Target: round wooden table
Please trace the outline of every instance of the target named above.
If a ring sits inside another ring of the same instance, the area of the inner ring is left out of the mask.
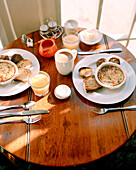
[[[31,109],[46,109],[50,110],[50,115],[42,115],[42,119],[38,122],[34,124],[28,125],[24,123],[13,123],[0,125],[0,144],[5,150],[18,157],[28,162],[49,166],[66,166],[84,164],[98,159],[113,152],[127,141],[134,132],[136,128],[136,120],[135,111],[122,111],[110,112],[104,115],[97,115],[91,111],[90,106],[103,107],[103,105],[97,104],[87,100],[80,95],[75,88],[72,81],[72,74],[65,76],[60,75],[57,71],[55,66],[54,57],[49,59],[40,56],[38,51],[39,45],[39,40],[42,39],[38,31],[26,35],[34,40],[34,48],[29,48],[21,42],[21,38],[18,39],[11,43],[6,47],[4,49],[18,48],[27,50],[33,53],[39,61],[41,70],[48,72],[51,78],[50,91],[45,97],[42,98],[36,97],[30,88],[16,95],[7,97],[0,97],[0,105],[5,105],[22,104],[29,100],[37,101],[35,106]],[[128,62],[136,72],[136,61],[133,55],[123,46],[118,42],[107,36],[104,34],[102,40],[98,43],[92,46],[88,46],[80,42],[78,50],[90,51],[120,47],[124,51],[116,54]],[[60,84],[67,84],[71,89],[71,97],[65,100],[58,100],[54,95],[54,88]],[[112,107],[116,107],[132,105],[136,103],[136,92],[134,91],[130,97],[120,103],[112,105]],[[59,37],[56,41],[58,49],[63,48],[61,37]],[[87,57],[78,55],[75,61],[75,64],[85,57]],[[110,107],[111,105],[106,106]]]

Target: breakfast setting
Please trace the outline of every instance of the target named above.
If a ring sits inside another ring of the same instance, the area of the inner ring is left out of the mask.
[[[124,143],[129,138],[126,134],[135,113],[136,106],[134,101],[135,95],[136,77],[134,64],[136,62],[132,54],[122,45],[97,29],[91,28],[80,28],[77,21],[72,19],[66,21],[63,27],[59,25],[52,18],[46,19],[46,24],[40,26],[39,30],[33,32],[28,34],[24,34],[19,38],[11,43],[0,52],[0,120],[1,132],[6,128],[16,135],[15,129],[19,128],[18,134],[25,134],[18,139],[27,149],[20,148],[21,152],[19,152],[19,144],[15,152],[10,145],[10,141],[13,136],[9,137],[7,144],[9,141],[9,146],[5,144],[4,137],[0,145],[16,156],[24,160],[24,153],[30,156],[30,162],[46,166],[65,166],[76,165],[89,162],[97,159],[116,149]],[[107,135],[110,139],[111,150],[105,149],[103,153],[94,154],[96,150],[91,148],[95,145],[98,152],[99,148],[94,143],[93,138],[100,136],[100,140],[109,142]],[[112,139],[117,139],[123,133],[122,140],[118,141],[118,146]],[[71,147],[71,140],[80,150],[78,151]],[[82,159],[71,156],[72,153],[80,155]],[[39,152],[34,153],[33,149],[37,147],[41,149]],[[119,133],[111,135],[111,129],[114,129]],[[84,149],[86,152],[85,157],[81,156]],[[7,135],[4,131],[2,135]],[[95,157],[90,157],[93,153]],[[61,160],[64,155],[63,162]],[[53,148],[51,152],[50,154],[51,147]],[[102,137],[101,133],[105,135]],[[36,156],[37,153],[39,157]]]
[[[64,31],[61,30],[57,36],[52,36],[47,29],[48,27],[52,32],[58,28],[56,22],[50,19],[47,25],[42,25],[40,28],[43,39],[41,41],[39,45],[39,54],[43,57],[48,58],[54,58],[56,68],[59,73],[64,76],[69,75],[72,71],[72,77],[73,83],[76,89],[82,96],[91,101],[102,104],[113,104],[125,100],[133,91],[135,87],[135,82],[131,86],[131,81],[135,80],[135,74],[133,68],[125,61],[117,55],[105,54],[96,54],[88,56],[81,60],[75,65],[74,62],[77,57],[81,51],[81,55],[86,54],[86,52],[80,50],[79,43],[82,43],[90,47],[100,42],[102,38],[102,34],[98,30],[94,29],[83,29],[78,34],[78,22],[75,20],[68,20],[65,24]],[[31,86],[35,94],[40,97],[44,96],[49,93],[50,81],[50,74],[40,70],[40,66],[39,62],[35,56],[31,53],[31,59],[29,56],[29,52],[17,49],[10,49],[1,52],[0,59],[1,71],[0,94],[1,96],[10,95],[14,95],[23,91]],[[54,39],[61,35],[63,45],[63,49],[58,49]],[[61,100],[66,99],[66,97],[57,97],[64,94],[63,85],[62,86],[57,93],[61,93],[57,95],[54,89],[54,93],[57,98]],[[108,96],[104,94],[105,92],[111,94],[113,89],[115,98],[114,96],[111,101],[107,100]],[[95,98],[94,93],[99,93],[104,100],[100,101],[102,99]],[[122,92],[124,96],[117,98],[116,94],[118,97],[118,88],[120,89],[120,93]],[[129,92],[124,95],[124,90],[129,86]],[[27,44],[27,40],[24,41],[24,34],[22,37],[22,42]],[[4,94],[5,89],[9,91],[9,94]],[[131,71],[132,75],[130,77],[127,73]],[[64,85],[71,91],[69,87],[65,83]],[[20,86],[20,89],[16,89],[16,86]],[[30,37],[25,36],[26,40]],[[66,96],[69,97],[71,92]],[[10,92],[10,88],[12,88],[12,92]],[[25,52],[28,56],[26,58]],[[119,52],[123,51],[121,49]]]
[[[78,34],[78,22],[75,20],[69,20],[65,22],[64,32],[62,26],[58,28],[57,23],[50,18],[47,25],[42,25],[40,28],[40,36],[45,38],[40,41],[39,48],[39,54],[43,57],[48,58],[54,58],[56,68],[59,73],[64,76],[69,75],[72,71],[72,77],[73,83],[76,89],[82,96],[91,101],[102,104],[111,104],[119,102],[126,99],[133,91],[135,87],[135,83],[129,88],[129,92],[121,98],[115,98],[117,100],[107,101],[107,96],[103,94],[109,91],[109,95],[114,89],[114,94],[118,95],[118,87],[122,93],[126,86],[130,86],[131,81],[130,83],[129,79],[131,78],[131,80],[135,79],[135,74],[133,68],[130,68],[132,73],[131,77],[127,75],[126,67],[132,67],[119,56],[107,54],[95,54],[91,56],[87,56],[81,60],[75,65],[75,60],[81,51],[81,55],[86,54],[87,51],[82,51],[78,48],[80,48],[79,43],[82,43],[90,47],[100,42],[102,38],[102,35],[99,30],[89,28],[81,30]],[[15,49],[9,49],[1,52],[0,57],[1,80],[0,85],[0,96],[6,96],[14,95],[23,91],[31,86],[36,96],[42,97],[49,93],[50,81],[50,77],[49,73],[40,70],[40,66],[39,62],[36,57],[31,53],[29,57],[29,52],[23,50]],[[71,89],[65,84],[59,85],[59,87],[54,87],[54,93],[57,99],[63,100],[69,97],[71,93]],[[62,49],[58,49],[55,41],[59,36],[62,38],[62,42],[64,47]],[[98,93],[104,95],[102,102],[97,97],[94,101],[94,93]],[[29,37],[23,34],[22,38],[22,42],[29,46],[28,42]],[[66,86],[69,91],[69,95],[65,96],[65,91],[63,86]],[[8,94],[4,94],[5,90],[9,90]],[[20,86],[20,89],[15,87]],[[122,50],[115,52],[121,52]],[[55,91],[59,88],[57,92]],[[10,90],[12,88],[12,93]],[[53,32],[51,35],[51,31]],[[54,36],[54,32],[56,33]]]

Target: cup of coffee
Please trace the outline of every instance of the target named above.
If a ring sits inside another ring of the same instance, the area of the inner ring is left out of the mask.
[[[55,54],[55,64],[57,69],[59,73],[63,75],[67,75],[72,72],[72,70],[74,66],[74,61],[77,55],[77,50],[63,49],[58,50]]]

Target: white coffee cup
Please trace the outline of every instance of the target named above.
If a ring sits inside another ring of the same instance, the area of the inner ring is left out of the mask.
[[[74,61],[77,55],[77,50],[63,49],[58,50],[55,54],[55,64],[57,69],[59,73],[63,75],[68,75],[71,71],[72,73],[72,70],[74,66]]]

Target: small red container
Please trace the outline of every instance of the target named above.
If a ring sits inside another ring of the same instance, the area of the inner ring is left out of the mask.
[[[57,47],[55,43],[55,38],[53,37],[50,38],[52,39],[46,39],[41,42],[39,48],[39,52],[41,56],[49,58],[54,56],[57,50]]]

